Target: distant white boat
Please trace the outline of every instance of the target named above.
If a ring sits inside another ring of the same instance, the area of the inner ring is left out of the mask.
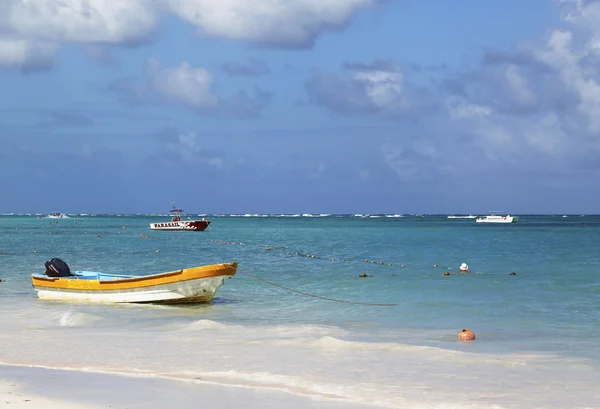
[[[60,219],[65,218],[69,218],[67,215],[59,212],[54,212],[47,216],[47,218]]]
[[[518,221],[518,216],[512,216],[503,212],[490,212],[490,215],[478,217],[474,220],[478,223],[502,223],[506,224],[515,223]]]
[[[450,219],[474,219],[478,217],[470,214],[465,216],[463,215],[448,215],[447,218]]]

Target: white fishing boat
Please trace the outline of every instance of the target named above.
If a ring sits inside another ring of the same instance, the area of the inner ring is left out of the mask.
[[[171,304],[194,303],[210,303],[218,289],[224,284],[225,280],[231,278],[236,274],[237,262],[201,266],[148,275],[136,275],[114,274],[85,271],[76,271],[72,272],[66,263],[60,259],[54,258],[46,263],[46,272],[42,274],[36,273],[31,276],[32,284],[40,299],[58,301],[72,301],[102,303],[158,303]]]
[[[505,224],[516,223],[518,220],[518,216],[513,216],[504,212],[490,212],[490,214],[485,216],[478,217],[474,220],[478,223],[501,223]]]

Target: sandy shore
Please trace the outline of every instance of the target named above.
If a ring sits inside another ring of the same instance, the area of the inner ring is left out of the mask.
[[[154,378],[142,378],[74,371],[0,365],[0,405],[9,409],[49,409],[53,408],[70,409],[142,409],[159,408],[196,409],[200,407],[209,407],[213,409],[239,408],[250,409],[256,408],[317,409],[373,409],[373,406],[361,405],[301,396],[279,391],[234,387],[218,386]]]

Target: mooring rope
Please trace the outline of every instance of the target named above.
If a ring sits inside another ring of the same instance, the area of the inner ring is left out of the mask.
[[[253,275],[244,271],[238,270],[237,271],[250,277],[264,282],[269,284],[289,291],[316,298],[332,301],[352,304],[372,306],[382,306],[386,307],[397,306],[397,304],[373,303],[358,302],[354,301],[342,300],[326,297],[308,293],[290,288],[267,280]]]

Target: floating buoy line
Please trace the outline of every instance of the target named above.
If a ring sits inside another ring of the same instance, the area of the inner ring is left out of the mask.
[[[318,256],[314,254],[306,254],[299,251],[287,251],[286,255],[312,259],[329,260],[335,262],[357,262],[361,260],[355,258],[344,258],[332,256]],[[273,246],[268,244],[248,244],[244,242],[224,241],[213,239],[209,241],[214,244],[229,245],[246,245],[254,247],[262,247],[267,251],[285,249],[290,249],[290,246],[278,245]],[[390,267],[394,264],[382,261],[378,261],[373,259],[362,259],[363,262],[372,265],[386,266]],[[141,232],[138,237],[145,239],[171,240],[174,238],[161,236],[149,236]],[[107,232],[103,231],[98,232],[101,234],[85,231],[84,230],[83,235],[95,236],[98,240],[106,236]],[[449,272],[453,269],[447,266],[448,271],[444,271],[442,275],[447,276],[454,275]],[[465,263],[462,263],[460,273],[471,273],[471,271],[462,268]],[[481,273],[475,272],[474,275],[498,275],[494,273]],[[6,255],[15,254],[10,252],[0,251],[0,255]],[[161,253],[160,248],[147,251],[155,253]],[[371,277],[373,276],[362,273],[358,277]],[[514,271],[507,274],[511,276],[517,275]],[[116,251],[116,255],[121,255],[123,251]],[[122,226],[119,230],[125,230],[127,226]],[[405,268],[406,264],[400,264],[400,268]],[[179,236],[174,239],[181,240],[183,238]],[[53,234],[53,231],[48,231],[47,234]],[[436,268],[440,266],[437,264],[432,265]],[[122,231],[118,231],[117,234],[121,235]],[[64,232],[65,236],[70,233]],[[33,253],[39,252],[34,249]],[[327,297],[320,297],[316,297],[327,299]],[[342,303],[347,301],[340,300]],[[104,226],[108,228],[113,226]],[[34,235],[34,232],[29,233]],[[143,254],[145,251],[141,251]]]
[[[344,303],[359,305],[374,306],[380,306],[387,307],[396,306],[399,304],[375,303],[370,303],[354,301],[336,299],[317,295],[305,292],[287,287],[256,276],[244,271],[238,269],[237,272],[241,273],[250,277],[282,289],[307,296],[320,299],[337,302]]]
[[[326,260],[329,259],[332,261],[346,262],[350,261],[346,258],[334,257],[324,257],[318,256],[314,254],[307,254],[297,251],[292,252],[288,251],[286,254],[290,256],[297,256],[305,258],[318,259]],[[289,249],[289,246],[285,246],[281,245],[273,246],[266,244],[255,244],[254,247],[264,247],[266,251],[271,251],[274,249]],[[245,242],[220,241],[212,239],[211,243],[223,245],[245,245]],[[382,261],[371,260],[367,259],[361,260],[366,263],[384,266],[393,266],[393,264]],[[405,263],[400,266],[405,268]],[[358,261],[356,260],[350,260],[352,261]]]

